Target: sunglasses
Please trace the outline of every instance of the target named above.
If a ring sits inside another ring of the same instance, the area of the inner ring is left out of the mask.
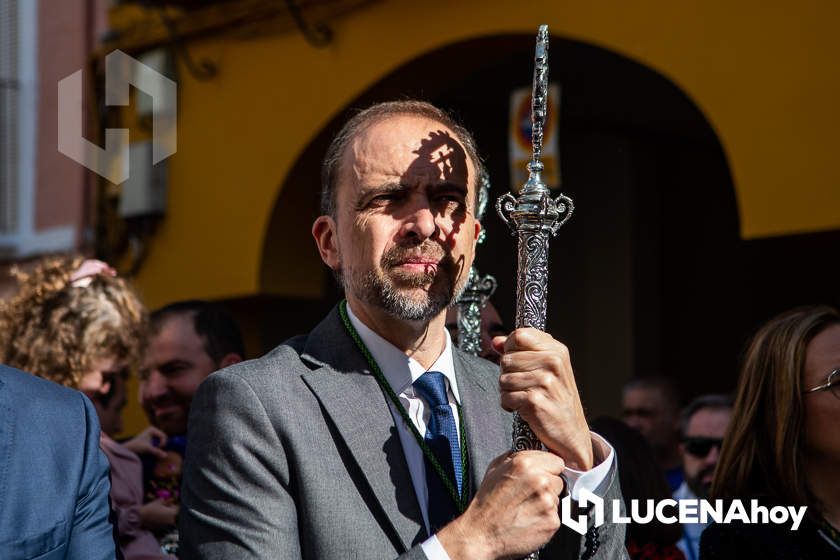
[[[706,458],[713,447],[718,449],[720,451],[723,441],[722,439],[716,438],[690,437],[686,437],[683,441],[686,451],[695,457],[700,458]]]

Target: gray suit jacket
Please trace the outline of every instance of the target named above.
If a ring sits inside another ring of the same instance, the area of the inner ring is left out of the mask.
[[[200,387],[191,405],[180,518],[181,549],[185,558],[228,559],[260,558],[330,560],[404,558],[425,558],[419,545],[427,536],[396,428],[386,400],[366,362],[343,327],[336,308],[309,335],[291,339],[262,358],[229,367],[210,376]],[[491,460],[509,448],[511,419],[499,406],[497,367],[487,361],[455,351],[454,360],[466,426],[473,494]],[[542,558],[577,558],[584,544],[581,536],[562,528]],[[596,558],[616,558],[624,546],[624,526],[602,526]],[[617,477],[612,472],[607,481],[609,497],[620,496]]]

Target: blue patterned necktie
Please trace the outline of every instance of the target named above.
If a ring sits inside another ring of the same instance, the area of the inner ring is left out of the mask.
[[[429,421],[426,427],[425,441],[449,478],[455,485],[460,496],[463,481],[462,476],[461,452],[455,417],[448,401],[444,374],[439,372],[429,371],[420,376],[413,384],[416,393],[423,399],[430,409]],[[428,510],[430,533],[435,533],[459,514],[456,505],[431,462],[425,457],[426,480],[428,491]]]

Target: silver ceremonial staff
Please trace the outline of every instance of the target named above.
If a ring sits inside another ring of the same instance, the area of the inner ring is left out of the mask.
[[[481,312],[497,287],[497,280],[489,274],[482,276],[473,264],[470,270],[467,284],[456,302],[458,313],[458,347],[465,352],[475,355],[479,355],[481,351]],[[489,198],[490,182],[486,172],[482,172],[479,181],[477,219],[482,220]],[[484,242],[486,229],[482,230],[477,241],[478,245]]]
[[[548,93],[548,25],[541,25],[537,33],[532,99],[532,140],[533,156],[528,165],[529,177],[516,196],[509,192],[499,198],[496,204],[497,213],[518,238],[518,262],[517,287],[516,328],[531,327],[545,330],[547,288],[548,284],[548,241],[572,215],[574,208],[572,200],[563,194],[553,199],[547,186],[540,176],[544,166],[541,160],[543,131],[546,120]],[[513,437],[513,451],[543,449],[542,444],[528,425],[514,412]],[[525,558],[534,559],[539,555],[535,552]]]

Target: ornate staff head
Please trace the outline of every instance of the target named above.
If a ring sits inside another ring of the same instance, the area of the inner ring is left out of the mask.
[[[496,209],[501,218],[519,239],[519,259],[517,293],[517,327],[534,327],[544,330],[546,308],[548,241],[571,216],[574,210],[573,201],[562,193],[555,199],[551,199],[551,194],[541,175],[544,166],[541,160],[543,132],[547,114],[548,84],[548,30],[546,25],[541,25],[537,35],[532,100],[532,160],[528,163],[529,177],[516,196],[510,192],[497,199]]]
[[[555,235],[559,229],[571,216],[574,210],[573,201],[562,193],[556,200],[551,199],[550,190],[542,179],[543,163],[541,159],[544,129],[547,115],[548,89],[548,25],[540,25],[536,39],[535,62],[532,95],[532,159],[527,165],[529,178],[519,191],[519,196],[515,197],[512,193],[507,193],[497,200],[496,209],[500,217],[511,229],[514,234],[524,230],[545,230]]]

